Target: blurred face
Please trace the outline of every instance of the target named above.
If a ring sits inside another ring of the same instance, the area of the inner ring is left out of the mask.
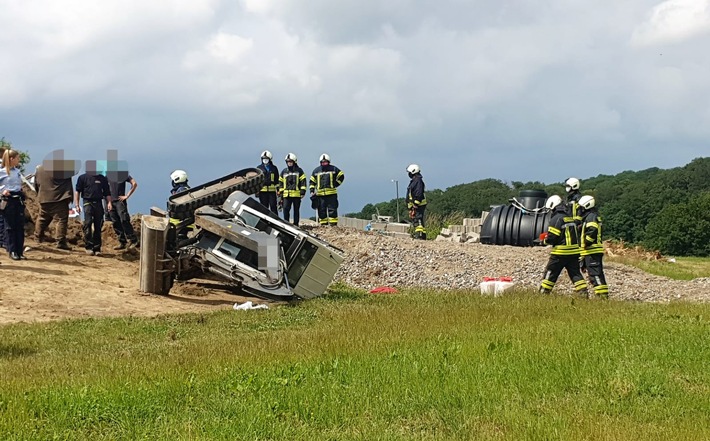
[[[19,164],[20,160],[20,156],[18,155],[15,156],[10,158],[10,166],[13,167],[17,167]]]
[[[321,166],[325,166],[330,164],[330,162],[328,161],[322,161],[320,162]]]
[[[290,160],[287,160],[286,162],[287,166],[291,167],[292,166],[294,165],[294,161]]]

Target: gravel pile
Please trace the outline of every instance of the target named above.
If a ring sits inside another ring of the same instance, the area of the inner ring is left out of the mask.
[[[520,247],[428,241],[421,241],[405,238],[396,238],[373,232],[366,232],[347,228],[305,227],[313,234],[345,251],[346,257],[334,280],[367,290],[380,286],[400,287],[423,287],[448,290],[477,288],[484,277],[511,277],[516,286],[536,289],[539,285],[549,256],[549,247]],[[610,290],[610,298],[621,300],[631,300],[653,302],[667,302],[681,300],[700,302],[710,302],[710,278],[700,278],[690,281],[675,281],[664,277],[652,275],[635,268],[615,263],[605,262],[605,272]],[[572,294],[572,284],[564,270],[554,290],[559,293]]]

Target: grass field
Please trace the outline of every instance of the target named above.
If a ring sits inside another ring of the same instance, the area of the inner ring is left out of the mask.
[[[371,295],[339,286],[326,297],[291,306],[255,311],[222,311],[211,314],[65,321],[45,324],[19,324],[0,327],[0,440],[86,439],[363,440],[531,439],[602,440],[708,440],[710,431],[710,305],[678,303],[665,305],[607,301],[580,301],[566,297],[520,292],[496,298],[465,292],[407,291],[399,294]]]
[[[704,257],[683,257],[665,258],[661,260],[648,260],[640,259],[635,256],[616,256],[605,258],[609,261],[634,266],[652,274],[660,275],[677,280],[690,280],[700,277],[710,277],[710,258]]]

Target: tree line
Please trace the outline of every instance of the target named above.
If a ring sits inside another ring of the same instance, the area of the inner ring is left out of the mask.
[[[685,166],[668,169],[651,168],[640,171],[625,171],[615,175],[600,175],[586,179],[582,178],[581,194],[594,196],[604,221],[603,230],[605,239],[619,240],[631,245],[640,245],[668,255],[685,256],[710,256],[710,158],[696,158]],[[446,217],[456,213],[463,213],[465,217],[480,217],[483,211],[490,211],[491,206],[505,204],[522,190],[544,190],[549,195],[558,194],[565,197],[564,183],[519,182],[515,181],[508,183],[494,179],[484,179],[475,182],[453,186],[444,190],[436,189],[427,191],[428,214]],[[397,199],[365,205],[360,212],[346,215],[368,220],[375,214],[397,217]],[[399,215],[401,219],[409,219],[403,197],[399,199]]]

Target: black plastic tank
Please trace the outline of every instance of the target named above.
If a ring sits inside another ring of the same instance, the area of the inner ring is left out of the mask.
[[[541,233],[548,229],[550,214],[543,208],[548,194],[543,190],[522,190],[517,198],[511,199],[508,205],[494,206],[483,222],[481,229],[480,242],[484,244],[524,246],[533,246]]]

